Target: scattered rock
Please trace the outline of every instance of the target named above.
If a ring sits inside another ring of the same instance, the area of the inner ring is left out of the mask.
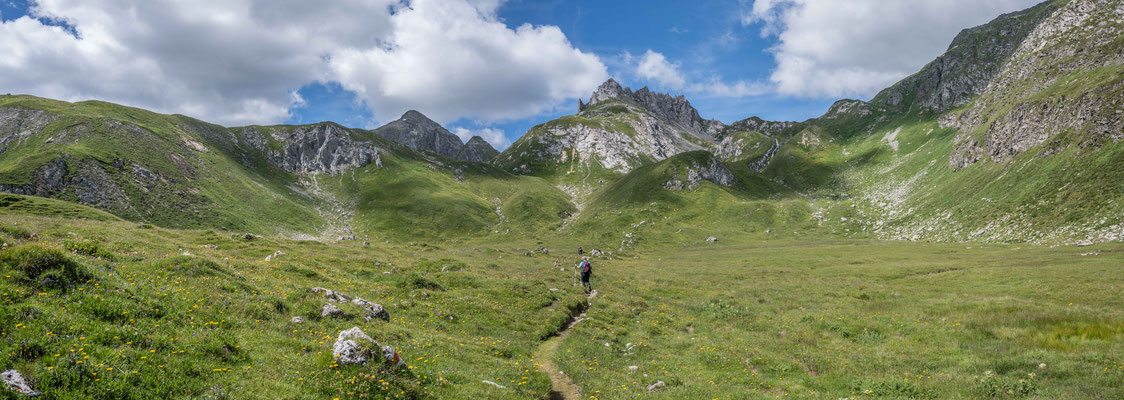
[[[388,311],[382,306],[380,304],[372,303],[362,299],[356,298],[352,302],[364,308],[364,319],[369,322],[376,318],[388,322],[390,318]]]
[[[337,362],[342,365],[365,365],[371,356],[371,349],[378,348],[378,343],[368,336],[359,327],[355,327],[340,332],[333,346],[333,355]]]
[[[647,391],[651,393],[658,392],[662,389],[666,387],[666,383],[662,381],[657,381],[647,387]]]
[[[323,293],[324,297],[330,300],[341,302],[349,302],[352,298],[348,296],[334,291],[329,289],[319,287],[315,287],[310,290],[314,293]]]
[[[629,366],[628,368],[630,372],[634,372],[637,371],[639,367],[634,365],[633,366]]]
[[[706,240],[707,242],[712,243],[718,242],[718,238],[717,238],[714,236],[708,236]]]
[[[331,303],[328,303],[323,306],[321,313],[321,317],[336,317],[343,316],[344,312],[339,308]]]
[[[280,256],[287,255],[287,254],[279,250],[277,251],[271,255],[266,257],[264,261],[271,261],[271,260]]]
[[[12,369],[0,373],[0,378],[7,388],[21,394],[33,397],[41,395],[40,393],[34,390],[21,374],[16,370]]]
[[[500,389],[506,389],[506,387],[504,386],[491,381],[485,380],[483,380],[482,383],[492,385]]]
[[[353,241],[357,240],[356,236],[352,235],[345,235],[347,236],[342,236],[337,240],[342,241]]]
[[[300,324],[304,322],[304,318],[303,318],[299,316],[293,316],[290,322],[294,324]]]
[[[595,249],[590,252],[591,257],[592,256],[600,256],[603,254],[602,251]]]
[[[215,245],[211,244],[206,244],[202,246],[205,248],[206,248],[214,250],[219,248]]]
[[[253,234],[247,233],[245,234],[244,234],[240,237],[244,240],[253,240],[256,238]]]

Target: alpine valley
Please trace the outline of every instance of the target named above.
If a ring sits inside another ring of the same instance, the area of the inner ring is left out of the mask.
[[[29,390],[50,398],[294,398],[786,398],[1120,398],[1124,392],[1124,133],[1124,2],[1117,0],[1054,0],[961,31],[939,58],[868,100],[838,99],[822,116],[802,121],[767,121],[752,115],[737,121],[706,120],[685,96],[624,87],[611,78],[576,105],[576,113],[536,125],[501,153],[477,135],[466,142],[417,110],[370,131],[332,123],[231,127],[99,101],[64,102],[27,95],[0,96],[0,303],[0,370],[15,371],[24,390],[5,374],[0,398],[21,399]],[[580,246],[593,253],[595,298],[573,284],[571,252]]]

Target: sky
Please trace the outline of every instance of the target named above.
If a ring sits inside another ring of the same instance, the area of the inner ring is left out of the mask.
[[[626,86],[685,95],[703,116],[728,123],[753,116],[771,120],[803,120],[821,115],[840,98],[870,99],[878,91],[915,72],[941,54],[959,31],[1036,4],[1039,0],[492,0],[336,0],[328,3],[303,0],[0,0],[0,93],[19,93],[70,101],[97,99],[168,113],[177,113],[228,126],[332,121],[356,128],[375,128],[414,108],[444,125],[465,141],[477,134],[502,150],[534,125],[577,112],[577,104],[610,77]]]

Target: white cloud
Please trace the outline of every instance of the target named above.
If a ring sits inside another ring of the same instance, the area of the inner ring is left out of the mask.
[[[760,95],[771,91],[771,85],[758,82],[748,82],[741,80],[731,83],[723,82],[717,75],[701,81],[690,81],[680,70],[681,64],[677,62],[671,62],[662,54],[649,49],[639,60],[627,52],[620,57],[624,63],[629,64],[635,63],[634,71],[636,76],[642,80],[650,80],[660,85],[662,89],[678,90],[715,97],[742,97]]]
[[[382,46],[364,49],[349,49],[335,54],[330,61],[333,76],[346,88],[354,91],[376,109],[395,116],[408,109],[417,109],[438,121],[448,121],[467,116],[488,121],[518,118],[538,114],[568,99],[580,97],[591,91],[608,77],[605,67],[595,55],[575,50],[558,27],[522,25],[512,31],[492,15],[482,14],[467,3],[452,1],[414,0],[409,8],[398,11],[391,19],[394,32]]]
[[[664,55],[649,49],[640,59],[636,67],[635,72],[640,78],[653,80],[658,83],[667,88],[674,89],[680,89],[686,84],[686,80],[679,71],[680,63],[669,63]]]
[[[776,36],[778,42],[773,51],[777,65],[770,78],[780,94],[819,97],[869,96],[918,70],[943,52],[961,29],[985,23],[1003,13],[1027,8],[1042,0],[925,0],[903,1],[868,0],[755,0],[749,7],[744,0],[743,24],[760,24],[762,37]]]
[[[483,128],[474,130],[461,127],[455,127],[450,131],[460,138],[463,142],[467,143],[473,136],[480,136],[495,148],[501,151],[505,149],[511,145],[511,141],[506,137],[503,130],[492,128]]]
[[[489,120],[530,116],[592,90],[608,76],[598,57],[575,49],[557,27],[527,25],[510,30],[495,18],[495,10],[503,0],[413,0],[407,5],[404,0],[338,0],[329,5],[299,0],[38,0],[27,16],[0,24],[0,90],[69,100],[100,99],[166,112],[181,113],[228,125],[280,122],[288,118],[290,110],[305,103],[292,91],[310,83],[336,81],[346,88],[357,92],[380,120],[390,120],[413,107],[445,123],[462,117]],[[39,19],[61,20],[74,27],[77,37],[61,28],[42,23]]]

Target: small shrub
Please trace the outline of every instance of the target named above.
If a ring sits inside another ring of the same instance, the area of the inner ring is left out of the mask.
[[[98,240],[82,239],[69,239],[63,241],[63,246],[68,250],[74,253],[108,260],[113,260],[114,254],[103,247]]]
[[[70,258],[59,249],[37,244],[27,244],[0,251],[0,265],[12,270],[21,275],[25,282],[34,283],[50,287],[65,287],[88,280],[90,276],[78,263]]]
[[[1028,374],[1026,378],[1017,379],[996,375],[992,371],[988,371],[976,380],[976,389],[986,397],[995,399],[1016,398],[1022,398],[1027,397],[1033,394],[1037,391],[1037,386],[1033,380],[1034,376],[1033,373]]]
[[[15,226],[0,226],[0,231],[1,231],[16,239],[29,239],[35,236],[33,233],[27,229],[21,227]]]

